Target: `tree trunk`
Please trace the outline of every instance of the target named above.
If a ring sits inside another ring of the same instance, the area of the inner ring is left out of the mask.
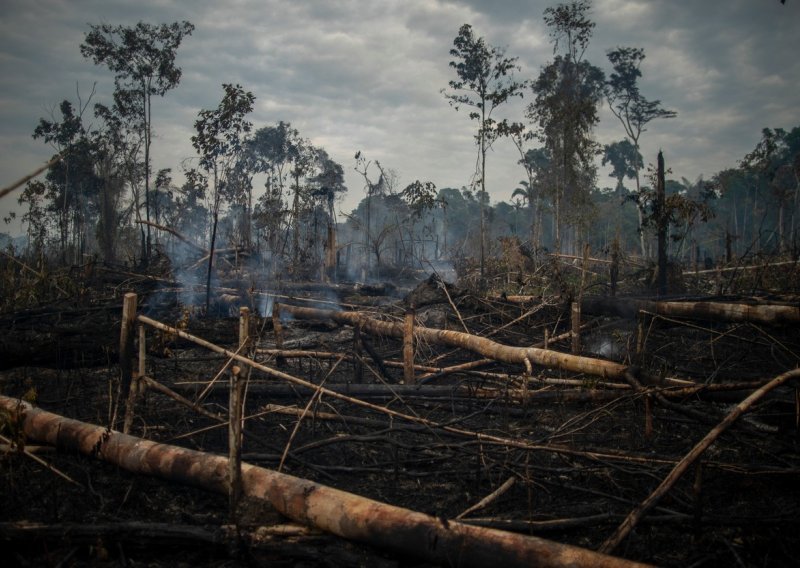
[[[206,314],[208,315],[210,306],[211,284],[211,278],[213,267],[214,252],[217,230],[220,201],[217,168],[216,163],[214,166],[214,201],[212,223],[212,230],[209,251],[206,284]]]
[[[771,304],[759,305],[712,302],[705,301],[689,302],[660,302],[645,300],[601,298],[585,298],[581,304],[583,313],[598,315],[614,315],[633,319],[641,309],[659,315],[729,322],[748,322],[764,324],[800,324],[800,305],[789,305]]]
[[[577,566],[620,567],[638,564],[574,546],[561,544],[539,538],[472,526],[427,515],[358,496],[303,479],[243,463],[243,494],[269,501],[280,513],[297,522],[310,525],[345,538],[384,548],[406,555],[414,555],[426,562],[480,567],[494,565],[511,567],[533,566],[554,567]],[[23,430],[28,440],[50,444],[66,452],[78,451],[86,455],[94,456],[132,472],[148,474],[223,494],[228,492],[227,474],[228,460],[224,457],[145,440],[56,415],[11,398],[0,396],[0,407],[12,413],[24,412]]]
[[[149,200],[150,190],[149,186],[150,180],[150,143],[151,139],[150,126],[150,99],[147,92],[147,88],[143,83],[143,102],[144,124],[145,176],[145,206],[146,220],[150,223],[150,207]],[[147,224],[145,249],[143,252],[144,259],[149,260],[151,253],[151,227]],[[211,248],[213,249],[213,243]]]
[[[657,159],[657,188],[656,219],[658,230],[658,293],[661,297],[667,294],[667,239],[668,217],[665,200],[665,174],[663,153],[659,151]]]
[[[517,365],[536,364],[550,368],[562,369],[568,371],[606,377],[608,379],[623,379],[627,369],[626,365],[600,359],[578,356],[532,347],[514,347],[501,344],[489,339],[457,331],[435,329],[417,326],[414,331],[417,341],[451,346],[468,350],[494,360]],[[330,319],[340,323],[357,326],[373,334],[400,338],[404,337],[404,324],[400,322],[388,322],[369,318],[359,312],[348,312],[291,306],[281,304],[281,309],[295,317],[303,319]]]

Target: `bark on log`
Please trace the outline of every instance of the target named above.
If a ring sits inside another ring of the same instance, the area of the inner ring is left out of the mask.
[[[494,360],[512,364],[525,365],[525,360],[546,367],[604,377],[608,379],[623,379],[628,366],[605,360],[567,354],[533,347],[517,347],[504,345],[491,340],[462,332],[429,328],[418,326],[415,331],[417,341],[424,341],[434,344],[441,344],[465,349]],[[358,326],[372,334],[403,338],[404,326],[403,322],[388,322],[369,318],[358,312],[348,312],[291,306],[281,304],[281,310],[299,319],[330,319],[340,323]]]
[[[243,488],[246,495],[267,500],[282,514],[297,522],[313,526],[345,538],[392,550],[403,555],[412,555],[429,562],[461,566],[601,566],[610,567],[635,566],[639,564],[577,547],[557,543],[544,539],[466,525],[368,499],[306,480],[243,463]],[[227,458],[141,439],[63,417],[23,403],[24,415],[24,432],[29,439],[54,445],[62,450],[79,452],[99,458],[133,472],[153,475],[223,494],[227,493]],[[16,413],[18,400],[0,396],[0,407]]]
[[[708,301],[681,302],[602,298],[584,298],[581,305],[583,313],[613,315],[634,319],[640,309],[658,315],[732,322],[749,322],[765,324],[781,324],[800,323],[800,305],[781,305],[777,304],[755,305],[740,303],[724,303]]]

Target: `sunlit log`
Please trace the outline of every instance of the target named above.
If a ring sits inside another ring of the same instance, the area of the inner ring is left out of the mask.
[[[293,520],[351,540],[362,542],[434,563],[467,567],[471,566],[612,567],[635,566],[639,564],[574,546],[561,544],[540,538],[467,525],[379,502],[303,479],[242,463],[243,494],[269,501],[278,512]],[[23,430],[29,440],[54,445],[60,450],[93,456],[133,472],[152,475],[224,494],[228,491],[228,458],[142,439],[54,414],[11,398],[0,396],[0,407],[12,413],[24,411]]]

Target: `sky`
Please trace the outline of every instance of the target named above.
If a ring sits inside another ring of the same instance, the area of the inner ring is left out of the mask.
[[[197,27],[178,49],[177,64],[184,72],[179,86],[153,102],[153,169],[180,169],[181,164],[197,165],[190,139],[199,110],[216,108],[222,98],[222,83],[240,84],[257,97],[251,119],[255,129],[286,121],[345,168],[348,193],[337,209],[348,214],[364,195],[364,180],[354,171],[356,151],[396,172],[398,190],[417,179],[434,182],[438,188],[470,186],[476,166],[475,127],[464,110],[455,112],[441,92],[455,76],[449,51],[462,23],[472,24],[475,34],[519,60],[518,80],[533,80],[554,55],[542,13],[556,2],[533,0],[193,0],[0,0],[0,188],[35,170],[52,156],[54,150],[30,135],[42,117],[50,119],[61,100],[86,101],[110,103],[114,74],[82,57],[79,47],[91,24],[133,25],[140,21],[156,24],[187,20]],[[642,47],[645,52],[640,85],[643,94],[678,112],[675,119],[652,121],[640,141],[645,163],[654,163],[660,148],[675,179],[707,177],[732,166],[757,144],[763,127],[790,129],[800,123],[800,0],[658,0],[593,0],[591,16],[597,25],[586,58],[609,74],[607,51],[619,46]],[[503,139],[490,152],[486,166],[487,188],[493,202],[507,201],[524,176],[515,147]],[[622,139],[625,131],[605,106],[595,136],[603,144]],[[499,108],[496,117],[521,121],[534,93],[527,91],[524,100]],[[17,192],[0,200],[0,219],[13,210],[22,215]],[[597,181],[601,188],[615,183],[602,168]],[[18,221],[6,226],[0,221],[0,232],[20,233]]]

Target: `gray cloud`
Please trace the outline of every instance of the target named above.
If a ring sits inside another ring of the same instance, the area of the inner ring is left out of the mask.
[[[90,23],[133,24],[140,20],[156,23],[188,19],[197,26],[194,34],[186,39],[177,56],[184,75],[179,87],[154,103],[154,168],[177,167],[183,158],[195,156],[189,140],[198,110],[217,106],[223,82],[239,83],[256,95],[256,108],[251,118],[256,127],[287,120],[344,166],[350,191],[342,208],[349,211],[363,194],[363,183],[352,170],[356,150],[398,171],[402,185],[418,178],[433,181],[440,187],[468,185],[475,167],[474,126],[463,112],[453,112],[439,92],[452,77],[448,53],[460,24],[469,23],[492,44],[507,48],[508,55],[519,57],[523,78],[533,78],[553,55],[541,17],[549,2],[516,0],[507,2],[423,0],[363,2],[295,1],[177,2],[76,0],[71,2],[6,0],[0,27],[0,71],[4,78],[0,99],[0,149],[4,184],[27,173],[48,158],[51,150],[29,138],[38,120],[64,98],[75,99],[76,82],[85,98],[97,82],[95,101],[108,101],[114,84],[111,74],[81,58],[78,47]],[[757,142],[761,127],[799,125],[797,89],[800,81],[796,27],[800,2],[730,0],[724,3],[683,0],[594,0],[593,16],[597,25],[588,58],[607,70],[605,51],[619,45],[641,46],[646,53],[642,91],[680,113],[675,119],[653,123],[642,139],[645,161],[654,161],[658,148],[663,148],[676,177],[696,178],[732,166]],[[491,155],[487,170],[490,190],[495,200],[507,200],[522,174],[512,145],[500,141]],[[624,133],[606,109],[596,135],[602,143],[620,139]],[[509,119],[522,120],[523,103],[508,108]],[[3,215],[17,200],[8,196],[0,205]]]

